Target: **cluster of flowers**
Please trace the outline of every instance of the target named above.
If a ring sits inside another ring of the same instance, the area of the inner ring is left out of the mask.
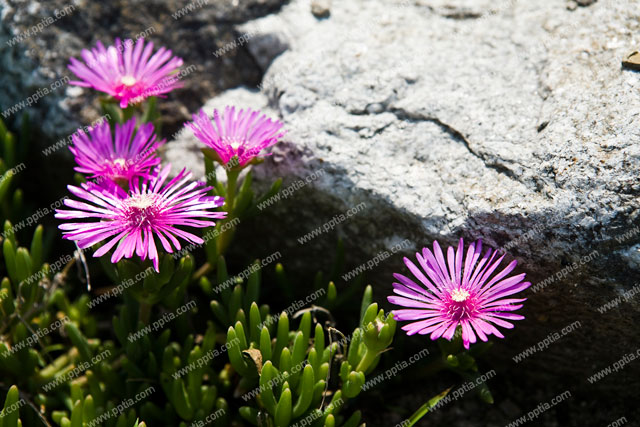
[[[114,131],[109,123],[104,122],[84,132],[80,130],[72,136],[73,143],[70,147],[77,164],[75,170],[86,175],[91,180],[79,186],[68,186],[69,191],[80,200],[66,199],[64,203],[70,209],[58,209],[55,216],[62,220],[73,220],[60,225],[64,238],[75,241],[81,249],[102,243],[93,256],[100,257],[115,247],[110,260],[114,263],[137,254],[142,260],[150,259],[159,272],[158,242],[168,253],[182,249],[178,237],[194,244],[202,244],[204,240],[181,227],[204,228],[214,226],[214,219],[224,219],[227,213],[218,210],[224,203],[223,197],[206,195],[213,188],[200,181],[191,182],[192,173],[183,168],[170,180],[171,165],[162,166],[157,150],[166,141],[156,138],[153,124],[140,122],[134,117],[124,123],[115,125]],[[112,96],[124,108],[153,96],[161,96],[182,85],[174,77],[183,61],[163,47],[153,54],[153,44],[140,39],[134,44],[129,39],[123,43],[117,39],[114,45],[107,48],[99,41],[95,49],[82,51],[84,63],[72,58],[69,68],[80,80],[71,83],[92,88]],[[270,120],[260,112],[227,107],[222,114],[214,110],[214,124],[203,111],[193,116],[194,122],[187,124],[204,144],[214,150],[220,163],[225,164],[235,158],[238,166],[243,167],[281,137],[282,122]]]
[[[156,139],[153,126],[132,120],[116,126],[114,139],[109,124],[101,124],[86,133],[79,131],[73,138],[72,152],[78,165],[75,170],[95,179],[79,187],[69,186],[71,193],[84,201],[67,199],[64,204],[72,210],[58,210],[56,217],[66,220],[86,219],[86,221],[65,223],[60,226],[67,239],[75,240],[82,249],[107,240],[93,255],[102,256],[116,246],[111,258],[112,262],[132,257],[134,252],[143,259],[150,258],[158,271],[157,238],[166,252],[180,249],[179,237],[191,243],[202,244],[202,238],[176,227],[185,226],[200,228],[214,225],[213,219],[223,219],[227,213],[214,210],[223,205],[223,198],[205,195],[211,188],[200,182],[190,182],[191,173],[183,169],[167,183],[171,165],[162,167],[156,149],[165,142]],[[405,264],[420,284],[401,274],[395,274],[394,292],[399,296],[388,296],[389,302],[408,308],[393,311],[397,321],[414,321],[402,327],[409,334],[430,334],[431,339],[453,339],[457,327],[461,328],[465,348],[476,341],[476,335],[484,342],[489,335],[504,337],[495,326],[513,328],[511,321],[525,318],[512,312],[522,307],[523,298],[508,298],[530,287],[524,273],[507,278],[517,264],[513,261],[497,274],[493,275],[505,256],[489,249],[481,258],[482,244],[479,240],[469,246],[465,257],[463,240],[456,249],[449,247],[446,259],[438,243],[434,241],[433,252],[427,248],[416,254],[419,267],[405,257]],[[130,41],[105,48],[99,41],[95,49],[82,51],[84,63],[72,58],[70,68],[81,80],[71,83],[105,92],[117,100],[122,108],[151,96],[161,96],[182,85],[173,75],[184,62],[162,47],[152,56],[153,44],[140,39],[134,44]],[[197,138],[214,151],[217,160],[224,166],[233,161],[233,167],[243,167],[283,136],[281,122],[271,120],[257,111],[228,108],[221,114],[214,110],[213,123],[202,109],[187,126],[192,129]]]

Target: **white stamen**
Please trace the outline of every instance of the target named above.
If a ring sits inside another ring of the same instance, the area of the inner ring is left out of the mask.
[[[131,87],[131,86],[136,85],[134,84],[138,81],[132,76],[125,76],[121,78],[121,82],[123,85]]]
[[[126,160],[122,158],[118,158],[112,161],[114,165],[121,167],[121,168],[125,166],[126,164]]]
[[[464,289],[455,289],[451,294],[451,298],[456,302],[462,302],[466,300],[470,295],[468,291]]]
[[[139,194],[141,195],[136,195],[130,198],[127,202],[128,206],[140,209],[145,209],[155,204],[156,200],[155,195],[147,194]]]
[[[233,150],[237,150],[244,142],[244,139],[234,138],[233,139],[227,136],[222,139],[231,146]]]

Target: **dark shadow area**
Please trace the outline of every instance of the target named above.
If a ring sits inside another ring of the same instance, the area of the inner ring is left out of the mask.
[[[441,245],[456,245],[459,238],[464,237],[466,243],[481,237],[488,247],[509,246],[503,266],[515,257],[519,263],[515,272],[526,272],[533,286],[523,293],[528,299],[520,312],[527,319],[516,322],[513,330],[503,330],[506,339],[492,338],[494,345],[481,363],[481,371],[496,370],[497,376],[488,382],[496,404],[483,404],[473,391],[424,419],[417,425],[503,426],[532,411],[542,402],[548,402],[568,389],[571,397],[532,420],[529,425],[563,426],[607,425],[624,415],[631,421],[634,396],[640,393],[640,364],[632,362],[592,384],[588,378],[640,348],[640,334],[636,326],[640,320],[637,302],[629,299],[602,313],[597,310],[637,284],[638,274],[621,258],[619,251],[639,242],[638,236],[620,243],[614,237],[634,226],[621,219],[610,223],[608,229],[584,230],[558,226],[558,214],[552,210],[508,217],[497,212],[474,214],[445,238],[421,232],[426,222],[438,222],[440,218],[415,218],[409,213],[394,207],[390,201],[370,192],[354,189],[353,199],[367,203],[366,211],[349,219],[328,232],[301,246],[297,239],[319,225],[317,218],[329,220],[353,206],[310,184],[242,225],[235,251],[242,251],[244,240],[255,242],[250,251],[260,257],[281,249],[289,273],[297,278],[299,283],[309,283],[314,271],[330,269],[337,239],[342,237],[345,247],[347,272],[385,250],[383,239],[396,235],[415,243],[418,250],[438,239]],[[385,427],[399,423],[427,400],[449,387],[458,387],[464,382],[452,374],[443,373],[435,377],[426,377],[423,364],[409,367],[405,373],[363,396],[367,425]],[[374,297],[386,310],[395,308],[385,301],[390,292],[394,271],[409,275],[401,256],[416,257],[411,250],[392,255],[365,273],[365,282],[373,285]],[[398,329],[393,349],[382,361],[377,371],[382,372],[426,347],[432,357],[439,357],[438,346],[426,336],[407,337]],[[279,162],[299,174],[302,154]],[[513,359],[531,346],[544,348],[518,362]],[[498,224],[508,224],[514,236],[507,236],[491,231]],[[274,287],[273,294],[265,297],[276,309],[283,303]],[[539,230],[515,245],[508,243],[534,229]],[[324,168],[330,172],[336,165],[312,164],[308,168]],[[339,293],[347,290],[348,284],[340,280],[336,283]],[[298,290],[301,297],[309,293],[310,287]],[[573,323],[573,329],[565,335],[558,335]],[[345,171],[335,171],[337,176],[346,177]],[[352,303],[359,304],[360,292]]]

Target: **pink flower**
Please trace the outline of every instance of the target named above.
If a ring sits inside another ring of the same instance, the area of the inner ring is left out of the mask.
[[[401,327],[409,335],[418,334],[431,334],[431,339],[435,340],[441,337],[451,340],[458,325],[462,327],[462,337],[465,348],[469,349],[469,343],[476,343],[476,334],[483,341],[487,341],[489,335],[504,337],[494,325],[510,329],[514,327],[510,321],[525,319],[525,317],[511,312],[520,309],[525,298],[516,299],[507,297],[527,289],[532,284],[523,281],[525,274],[506,277],[517,266],[515,260],[510,263],[500,272],[491,276],[504,258],[504,254],[496,260],[497,253],[489,249],[479,261],[482,245],[480,240],[470,245],[465,257],[463,253],[463,241],[461,238],[456,252],[449,246],[446,262],[438,242],[433,242],[433,253],[426,248],[416,255],[420,268],[405,257],[404,262],[420,284],[400,274],[393,275],[401,283],[393,283],[395,293],[401,296],[389,296],[388,301],[394,304],[410,308],[393,311],[395,320],[408,321],[416,321]]]
[[[223,164],[227,164],[233,157],[237,155],[239,165],[244,166],[259,155],[261,151],[275,144],[286,132],[279,132],[284,124],[277,120],[272,120],[260,112],[249,109],[236,111],[235,107],[226,107],[223,114],[219,114],[218,110],[214,110],[214,116],[215,126],[202,109],[198,115],[193,115],[193,122],[187,124],[193,131],[197,138],[216,152],[220,158]]]
[[[165,142],[164,140],[158,141],[154,133],[154,126],[150,123],[140,125],[139,130],[135,130],[137,122],[135,117],[123,124],[115,124],[115,138],[112,137],[111,128],[108,122],[104,121],[92,128],[86,133],[80,130],[72,136],[73,145],[68,148],[75,155],[75,160],[78,165],[75,170],[81,173],[89,174],[91,178],[106,179],[113,181],[129,181],[134,178],[148,175],[150,169],[160,163],[160,158],[156,156],[156,149]]]
[[[113,192],[92,183],[82,185],[83,188],[68,186],[71,193],[84,201],[65,199],[64,204],[73,210],[57,209],[55,217],[64,220],[84,220],[80,222],[70,222],[59,225],[66,239],[77,241],[80,248],[87,248],[99,242],[107,241],[94,253],[94,257],[102,256],[118,244],[110,259],[114,264],[124,257],[131,258],[135,252],[140,258],[152,260],[155,270],[159,271],[159,261],[155,238],[159,240],[165,251],[170,253],[181,248],[178,237],[195,244],[205,243],[201,238],[177,227],[182,226],[201,228],[216,225],[208,219],[225,218],[226,212],[212,211],[223,204],[223,200],[220,196],[212,197],[204,195],[211,189],[201,182],[188,182],[192,174],[183,169],[175,178],[165,184],[170,171],[170,166],[156,168],[150,176],[133,180],[128,193],[116,186]]]
[[[84,63],[71,57],[69,68],[80,80],[69,82],[78,86],[89,87],[108,94],[119,100],[121,108],[140,102],[146,98],[152,96],[162,95],[182,86],[176,77],[171,74],[184,64],[181,58],[173,56],[171,51],[161,47],[152,57],[153,45],[152,41],[145,45],[144,39],[140,37],[134,45],[133,40],[126,40],[123,45],[119,38],[115,40],[115,45],[107,48],[99,41],[91,51],[83,49],[81,53]]]

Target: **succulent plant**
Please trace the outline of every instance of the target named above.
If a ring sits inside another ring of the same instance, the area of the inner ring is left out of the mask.
[[[66,427],[139,427],[158,425],[236,427],[248,424],[263,427],[309,426],[320,427],[353,427],[365,425],[357,401],[394,339],[397,318],[374,303],[372,286],[364,287],[359,311],[351,304],[363,289],[361,276],[348,287],[335,285],[346,260],[344,246],[339,240],[334,267],[327,279],[322,272],[295,287],[281,263],[276,263],[265,284],[261,272],[281,257],[279,252],[254,262],[236,276],[229,274],[227,253],[239,225],[276,200],[283,180],[277,179],[263,195],[254,194],[251,166],[263,161],[259,154],[283,136],[282,123],[250,110],[225,109],[224,124],[214,111],[214,123],[202,112],[190,126],[207,146],[203,150],[207,182],[190,182],[191,174],[184,170],[169,179],[170,167],[161,167],[154,142],[160,125],[155,96],[154,78],[173,74],[169,67],[182,65],[178,57],[153,72],[133,76],[130,61],[117,70],[120,82],[110,80],[118,53],[100,61],[107,49],[99,42],[93,52],[83,52],[83,57],[97,60],[87,66],[74,60],[72,69],[83,80],[71,83],[100,89],[113,97],[100,100],[108,122],[90,129],[91,141],[75,139],[71,150],[86,176],[75,175],[79,186],[68,186],[75,199],[62,198],[50,207],[27,216],[23,204],[23,193],[18,187],[26,161],[29,121],[24,117],[20,144],[0,121],[0,220],[3,224],[0,278],[0,390],[5,398],[0,417],[0,427],[51,425]],[[435,363],[468,378],[476,378],[478,369],[475,357],[483,348],[463,349],[459,336],[450,342],[441,342],[442,355]],[[76,245],[65,253],[59,244],[46,244],[48,231],[39,221],[55,209],[64,236]],[[261,296],[263,284],[291,305],[274,314]],[[446,392],[428,401],[408,422],[410,427],[445,396]],[[125,44],[126,54],[143,64],[150,56]],[[485,401],[493,401],[485,383],[478,389]],[[216,167],[225,169],[226,183],[216,180]],[[172,54],[162,47],[157,54],[168,60]],[[52,245],[63,255],[47,255]],[[349,316],[333,316],[342,306]],[[136,170],[123,171],[131,159]],[[294,300],[301,291],[307,294],[304,299]],[[458,292],[454,303],[466,299]],[[84,255],[92,247],[94,258]],[[119,39],[109,52],[122,45]],[[170,88],[180,87],[174,80]]]

